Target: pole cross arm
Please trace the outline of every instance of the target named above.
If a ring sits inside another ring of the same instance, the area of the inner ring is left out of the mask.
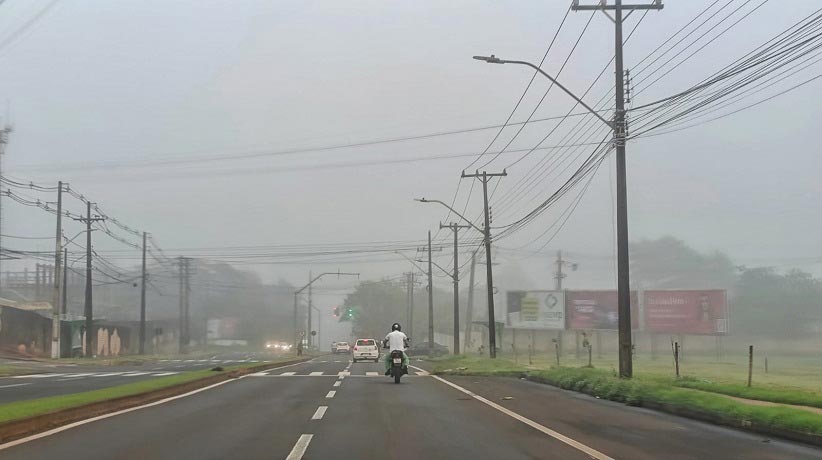
[[[596,111],[588,105],[553,77],[546,73],[538,66],[527,61],[513,60],[507,60],[501,59],[493,55],[489,57],[483,56],[473,56],[474,59],[486,62],[490,64],[516,64],[529,66],[534,69],[552,82],[567,94],[572,97],[575,101],[586,109],[609,127],[613,128],[614,123],[604,118]]]
[[[575,11],[609,10],[616,10],[616,5],[609,5],[604,2],[593,5],[580,5],[578,0],[574,0],[571,7]],[[662,0],[655,0],[650,4],[622,5],[621,8],[627,10],[660,10],[664,8]]]

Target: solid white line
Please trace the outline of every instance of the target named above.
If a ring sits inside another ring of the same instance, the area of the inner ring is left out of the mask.
[[[309,375],[312,376],[322,376],[323,374],[322,370],[317,372],[310,372]]]
[[[238,381],[248,376],[248,374],[232,379],[226,380],[179,395],[174,396],[143,405],[130,408],[82,420],[23,438],[5,443],[0,445],[0,450],[2,450],[59,433],[70,429],[97,421],[135,411],[167,403],[179,399],[184,398],[228,383]],[[298,365],[304,363],[295,363],[271,369],[273,370]]]
[[[286,460],[301,460],[306,451],[311,440],[314,435],[308,434],[304,434],[300,436],[300,437],[294,447],[290,453],[286,458]]]
[[[296,374],[296,372],[285,372],[278,375],[287,376],[291,376]]]
[[[341,380],[337,380],[333,385],[333,387],[339,387],[341,384]],[[25,385],[24,383],[23,385]]]
[[[429,372],[425,371],[425,370],[415,366],[409,365],[408,367],[412,368],[418,371],[415,374],[424,376],[425,375],[429,375]]]
[[[32,384],[30,383],[21,383],[19,384],[14,384],[4,385],[0,386],[0,388],[6,388],[24,386]]]
[[[334,397],[336,393],[336,391],[332,390],[331,391],[330,390],[326,396],[326,398],[328,398],[329,399]]]
[[[464,393],[485,404],[521,422],[582,452],[597,460],[614,460],[614,459],[590,447],[546,427],[538,423],[493,402],[462,387],[433,374],[433,378],[459,391]]]
[[[153,375],[155,376],[162,376],[175,375],[180,373],[178,372],[163,372],[161,373],[157,373]]]
[[[94,374],[93,377],[103,377],[116,376],[126,374],[123,372],[113,372],[109,373],[106,373]]]
[[[147,375],[152,374],[149,372],[128,372],[130,373],[125,373],[121,375],[124,377],[130,377]]]
[[[49,373],[45,374],[34,374],[24,375],[12,376],[11,378],[17,379],[32,378],[44,378],[62,376],[67,375],[69,374],[53,373]]]
[[[314,420],[321,420],[325,414],[328,408],[328,406],[319,406],[315,413],[313,415],[311,419]]]

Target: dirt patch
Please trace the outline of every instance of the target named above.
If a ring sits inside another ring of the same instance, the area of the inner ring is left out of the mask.
[[[822,414],[822,408],[810,407],[811,406],[794,405],[757,400],[743,398],[720,394],[718,393],[711,393],[739,402],[750,405],[772,407],[778,406],[791,408],[795,409],[804,410],[818,414]]]
[[[306,361],[312,358],[306,358],[283,362],[259,365],[251,367],[213,375],[197,380],[143,393],[88,404],[23,419],[0,423],[0,444],[18,439],[71,423],[130,408],[136,407],[185,393],[223,381],[237,378],[244,375],[268,369]]]

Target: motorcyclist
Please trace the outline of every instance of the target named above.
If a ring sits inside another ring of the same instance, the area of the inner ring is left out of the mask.
[[[391,353],[396,350],[400,351],[403,357],[402,360],[403,373],[407,374],[408,357],[404,350],[408,347],[409,340],[407,336],[401,331],[401,327],[399,323],[394,323],[392,326],[392,332],[386,335],[385,339],[383,341],[383,348],[387,348],[389,351],[385,355],[385,375],[390,375],[391,363]]]

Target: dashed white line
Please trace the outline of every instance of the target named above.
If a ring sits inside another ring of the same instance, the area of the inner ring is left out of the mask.
[[[12,376],[11,378],[17,379],[32,378],[42,378],[55,377],[67,375],[68,374],[54,373],[49,373],[45,374],[34,374],[24,375]]]
[[[319,406],[318,408],[311,418],[311,420],[321,420],[325,414],[328,408],[328,406]]]
[[[338,387],[340,386],[342,381],[341,380],[337,380],[333,385],[333,387]]]
[[[333,398],[335,396],[336,392],[337,391],[331,390],[331,392],[330,390],[326,396],[327,399]]]
[[[365,373],[367,374],[365,375],[370,376],[377,376],[380,374],[377,372],[372,372],[370,371]]]
[[[279,374],[279,375],[285,376],[289,376],[294,375],[297,373],[295,372],[286,372]]]
[[[286,460],[301,460],[306,451],[313,436],[314,435],[308,434],[304,434],[300,436],[300,437],[294,447],[286,458]]]
[[[312,376],[319,376],[323,375],[323,372],[321,371],[317,371],[319,372],[310,372],[309,375]]]

